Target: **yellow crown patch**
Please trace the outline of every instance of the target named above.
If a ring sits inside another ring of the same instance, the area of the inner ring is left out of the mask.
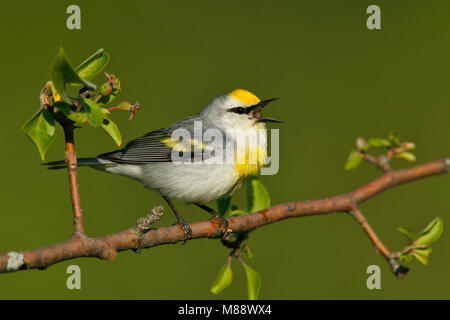
[[[252,93],[250,91],[242,89],[235,89],[229,93],[229,95],[241,101],[242,103],[252,105],[252,104],[256,104],[260,102],[260,99]]]

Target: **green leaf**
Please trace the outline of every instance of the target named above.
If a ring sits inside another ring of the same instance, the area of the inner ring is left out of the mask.
[[[402,151],[404,152],[397,153],[394,157],[404,159],[411,162],[415,162],[416,160],[416,156],[412,153],[407,151]]]
[[[65,89],[66,84],[76,84],[90,87],[94,89],[97,87],[95,85],[81,78],[73,68],[68,61],[65,55],[63,48],[61,47],[56,58],[53,63],[50,74],[51,79],[55,89],[63,101],[69,104],[73,104]],[[58,99],[55,99],[55,102],[58,102]]]
[[[107,113],[104,111],[105,109],[95,102],[89,99],[85,98],[81,98],[83,105],[86,109],[87,113],[87,119],[92,126],[97,127],[101,126],[103,124],[103,120]]]
[[[428,248],[415,248],[411,254],[411,256],[415,257],[418,261],[425,265],[428,265],[428,258],[432,251],[432,249],[427,247]]]
[[[357,168],[361,163],[363,159],[363,157],[361,153],[356,150],[352,150],[349,155],[349,156],[345,165],[345,170],[351,170]]]
[[[83,112],[74,112],[67,115],[67,116],[70,120],[74,121],[77,125],[80,125],[87,121],[87,113]]]
[[[399,258],[400,263],[401,262],[410,262],[413,260],[413,256],[410,253],[406,252],[402,252]]]
[[[231,268],[226,265],[225,265],[221,267],[221,268],[216,279],[209,290],[215,295],[219,294],[222,291],[232,283],[232,278],[233,274]]]
[[[377,138],[372,138],[367,141],[367,144],[374,147],[390,147],[392,146],[392,142],[391,141],[387,139]]]
[[[424,229],[415,242],[416,245],[428,245],[438,240],[442,233],[444,227],[442,219],[438,217],[439,218],[436,218]]]
[[[109,54],[102,49],[100,49],[82,63],[77,67],[76,71],[80,77],[86,80],[91,80],[101,72],[105,68],[109,61]]]
[[[250,177],[247,182],[247,201],[248,211],[251,213],[260,211],[269,207],[271,204],[269,195],[266,189],[262,183],[258,178],[254,177]]]
[[[410,241],[411,242],[415,241],[417,239],[417,235],[410,229],[406,227],[398,227],[397,230],[405,235]]]
[[[425,265],[428,265],[428,260],[427,258],[422,256],[415,253],[411,253],[411,256],[415,258],[420,262]]]
[[[50,145],[53,141],[55,137],[55,124],[54,120],[52,116],[46,109],[41,109],[23,125],[22,124],[21,131],[23,132],[34,142],[38,149],[43,162],[45,159],[45,155]]]
[[[443,222],[441,218],[439,217],[437,217],[431,221],[422,231],[420,235],[421,235],[425,234],[429,232],[434,228],[436,227],[436,225],[442,224],[442,229],[443,227]]]
[[[231,201],[231,197],[226,197],[228,198],[222,198],[217,200],[218,212],[223,216],[226,214],[230,206]]]
[[[247,278],[248,298],[250,300],[257,300],[258,298],[261,287],[261,278],[259,274],[256,271],[246,264],[243,264],[246,272]]]
[[[122,143],[122,137],[120,132],[117,126],[112,120],[108,119],[103,119],[102,127],[111,138],[113,139],[117,146],[118,148]]]

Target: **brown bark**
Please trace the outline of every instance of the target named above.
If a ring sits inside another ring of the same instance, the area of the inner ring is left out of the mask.
[[[65,160],[67,165],[68,171],[69,182],[70,190],[70,195],[73,211],[73,237],[84,237],[85,233],[82,209],[81,204],[79,192],[78,182],[77,159],[74,143],[74,128],[72,123],[66,123],[63,128],[64,128],[65,140]]]
[[[341,211],[353,213],[369,237],[386,259],[391,259],[390,251],[382,244],[358,208],[359,204],[392,187],[419,179],[449,172],[450,158],[447,158],[400,170],[390,170],[367,184],[349,193],[324,199],[283,203],[255,213],[229,218],[229,228],[234,232],[240,232],[249,231],[277,221],[289,218],[324,214]],[[50,246],[29,251],[0,254],[0,272],[10,272],[19,270],[36,268],[43,269],[58,262],[79,257],[95,257],[112,260],[118,252],[131,249],[137,251],[143,248],[149,248],[160,245],[174,243],[184,240],[184,234],[181,226],[176,225],[172,226],[154,229],[149,229],[146,233],[136,236],[136,226],[127,230],[97,238],[89,238],[85,236],[74,236],[70,240]],[[217,221],[191,222],[192,238],[208,238],[220,236],[220,227]],[[74,206],[74,235],[84,235],[82,223],[81,207],[76,193],[72,193]],[[76,174],[71,176],[69,166],[69,177],[72,192],[78,192],[78,188],[74,189],[72,187],[76,185]],[[68,164],[72,163],[70,158]],[[71,153],[69,144],[69,154]]]

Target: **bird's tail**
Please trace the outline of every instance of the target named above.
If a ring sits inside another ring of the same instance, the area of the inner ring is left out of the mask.
[[[78,166],[87,166],[92,167],[105,165],[105,163],[100,161],[98,158],[79,158],[81,159],[77,159]],[[47,166],[47,168],[53,170],[67,168],[67,166],[64,160],[59,160],[61,161],[56,161],[44,163],[43,165]]]

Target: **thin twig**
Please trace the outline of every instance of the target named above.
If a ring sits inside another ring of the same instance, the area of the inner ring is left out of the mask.
[[[378,168],[385,172],[392,170],[390,163],[391,159],[392,159],[390,156],[386,155],[374,156],[374,155],[363,152],[361,152],[362,155],[365,160],[376,165]]]
[[[362,228],[366,234],[377,250],[379,252],[389,261],[391,257],[391,251],[383,244],[381,240],[375,232],[359,208],[356,208],[350,212],[355,219],[359,222]]]
[[[63,126],[65,137],[65,159],[68,169],[69,182],[70,190],[70,196],[72,205],[73,213],[73,237],[84,237],[85,233],[83,215],[80,198],[78,183],[77,160],[74,143],[74,128],[73,123],[67,121]]]
[[[383,243],[365,217],[359,208],[356,208],[350,212],[353,217],[359,222],[362,228],[367,235],[369,239],[373,244],[378,252],[380,252],[389,264],[394,274],[400,279],[404,277],[408,271],[408,268],[400,265],[398,261],[398,257],[397,253],[392,253]]]

